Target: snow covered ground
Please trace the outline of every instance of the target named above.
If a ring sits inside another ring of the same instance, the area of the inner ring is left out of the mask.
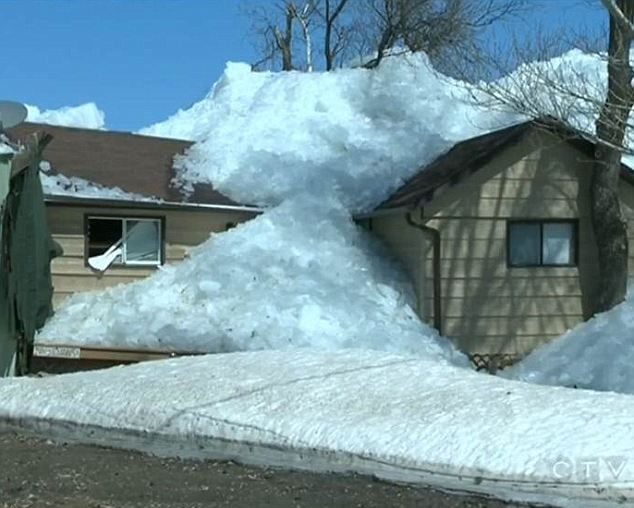
[[[629,396],[533,385],[506,380],[414,357],[367,351],[352,350],[333,352],[297,351],[267,351],[184,358],[40,379],[29,378],[0,380],[0,429],[17,426],[52,437],[140,449],[166,455],[233,459],[246,462],[316,470],[356,471],[395,481],[430,484],[440,488],[487,493],[511,499],[551,502],[564,506],[621,505],[631,506],[634,501],[634,398]]]

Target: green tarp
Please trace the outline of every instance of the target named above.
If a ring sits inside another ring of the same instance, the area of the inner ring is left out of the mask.
[[[39,177],[39,164],[43,147],[48,139],[38,141],[34,139],[33,143],[11,161],[9,189],[0,212],[1,223],[0,234],[0,376],[28,373],[35,332],[41,327],[52,312],[51,304],[53,291],[51,280],[50,260],[60,253],[49,232],[43,193]],[[0,179],[6,179],[8,166],[0,161]]]

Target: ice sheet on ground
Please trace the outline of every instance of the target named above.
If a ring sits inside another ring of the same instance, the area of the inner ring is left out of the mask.
[[[204,456],[206,438],[218,438],[224,443],[242,442],[252,446],[263,445],[271,450],[301,450],[307,456],[321,454],[334,463],[345,455],[370,461],[379,477],[393,464],[410,479],[423,470],[440,473],[436,482],[459,477],[466,491],[486,484],[494,495],[509,480],[518,491],[535,482],[557,482],[559,486],[550,490],[564,495],[587,486],[594,496],[610,495],[610,486],[626,486],[634,483],[634,397],[540,386],[510,381],[409,356],[354,350],[331,352],[299,351],[267,351],[185,358],[41,379],[0,379],[0,420],[14,419],[26,426],[31,419],[41,419],[43,429],[50,429],[46,421],[62,421],[61,427],[74,436],[83,424],[99,428],[91,439],[107,440],[109,429],[135,430],[159,443],[166,436],[179,437],[173,445],[174,454],[184,449],[178,444],[187,442]],[[567,506],[584,506],[583,502],[567,499]],[[246,450],[241,460],[254,460]],[[133,440],[122,445],[135,446]]]

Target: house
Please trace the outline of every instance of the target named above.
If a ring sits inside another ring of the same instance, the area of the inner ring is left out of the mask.
[[[547,121],[527,121],[459,143],[421,170],[373,211],[356,219],[386,243],[395,257],[403,263],[415,285],[418,315],[456,343],[479,367],[495,369],[512,363],[537,347],[590,317],[590,305],[597,278],[597,256],[590,219],[590,184],[595,144],[578,133]],[[234,202],[209,186],[199,185],[188,198],[170,184],[174,176],[172,158],[188,149],[190,142],[111,132],[27,124],[12,129],[13,136],[22,137],[38,129],[54,135],[45,155],[52,167],[70,177],[83,178],[109,188],[110,192],[64,195],[57,190],[45,196],[52,236],[64,247],[64,255],[53,261],[52,270],[56,304],[74,292],[101,288],[146,277],[159,265],[183,259],[189,248],[206,240],[210,234],[254,217],[261,210]],[[620,190],[623,208],[634,238],[634,174],[623,165]],[[103,273],[93,270],[88,263],[118,245],[124,239],[114,265]],[[123,189],[113,196],[111,188]]]
[[[174,177],[173,158],[187,149],[192,142],[136,135],[128,133],[53,126],[27,122],[7,130],[13,139],[26,140],[31,133],[43,131],[53,136],[44,153],[44,169],[51,169],[47,177],[56,185],[43,185],[49,226],[53,238],[63,247],[63,255],[53,260],[51,267],[54,290],[54,306],[75,292],[100,289],[148,276],[162,264],[182,260],[190,248],[205,241],[211,233],[222,231],[251,218],[259,212],[258,208],[239,205],[207,185],[197,185],[187,197],[170,183]],[[110,268],[103,272],[93,270],[88,264],[89,258],[102,255],[121,239],[119,252]]]
[[[595,145],[580,134],[547,121],[529,121],[461,142],[421,170],[364,219],[367,227],[384,240],[406,267],[416,286],[419,316],[449,337],[481,367],[496,368],[505,366],[528,354],[533,349],[590,317],[590,304],[597,278],[597,255],[590,218],[590,183]],[[634,239],[634,174],[624,165],[621,169],[620,195],[629,230]],[[634,273],[634,262],[630,261],[630,274]]]

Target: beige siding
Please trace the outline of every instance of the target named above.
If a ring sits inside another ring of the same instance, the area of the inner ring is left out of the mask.
[[[522,356],[537,345],[563,333],[583,320],[590,295],[594,287],[594,276],[588,273],[596,259],[589,220],[589,185],[590,167],[583,159],[582,155],[568,144],[547,134],[535,134],[525,142],[504,152],[487,166],[441,196],[426,210],[427,224],[439,230],[442,238],[441,268],[443,321],[443,333],[453,338],[462,349],[470,353],[506,353]],[[564,218],[579,219],[579,266],[573,267],[509,268],[507,264],[506,228],[508,219],[559,219]]]
[[[458,183],[441,189],[419,214],[423,216],[422,223],[438,230],[441,238],[441,279],[442,331],[466,352],[483,354],[502,353],[523,356],[535,347],[573,327],[588,316],[589,302],[595,287],[597,275],[596,251],[589,215],[589,186],[592,166],[584,156],[569,144],[545,133],[536,133],[526,141],[503,152],[486,166]],[[507,220],[512,219],[567,219],[579,220],[579,262],[577,267],[508,268],[507,263]],[[395,225],[401,216],[395,215],[391,223],[387,218],[374,219],[381,234],[407,266],[417,266],[412,258],[415,248],[406,246],[407,234],[401,225]],[[634,188],[622,181],[623,204],[632,233],[631,244],[634,248]],[[427,271],[425,279],[415,279],[417,283],[432,284],[428,251],[427,257],[418,258],[418,270]],[[421,307],[429,309],[434,301],[429,287],[418,290],[425,300]],[[634,276],[634,258],[630,264],[630,271]],[[430,323],[429,314],[420,314]]]
[[[166,210],[112,209],[62,206],[49,205],[47,209],[49,225],[53,238],[64,248],[64,255],[52,261],[53,286],[55,290],[53,299],[54,307],[73,293],[102,289],[124,283],[128,283],[146,277],[154,272],[156,268],[122,267],[113,267],[101,275],[93,271],[85,264],[84,222],[86,215],[140,217],[162,217],[165,222],[165,234],[164,243],[166,264],[181,261],[186,256],[188,249],[205,241],[211,233],[226,230],[228,224],[243,222],[254,216],[249,213],[202,210]]]
[[[370,228],[378,237],[382,239],[394,256],[401,261],[413,281],[416,293],[418,314],[426,321],[432,323],[434,318],[433,311],[433,291],[432,242],[421,230],[408,224],[405,214],[400,214],[373,218]]]

